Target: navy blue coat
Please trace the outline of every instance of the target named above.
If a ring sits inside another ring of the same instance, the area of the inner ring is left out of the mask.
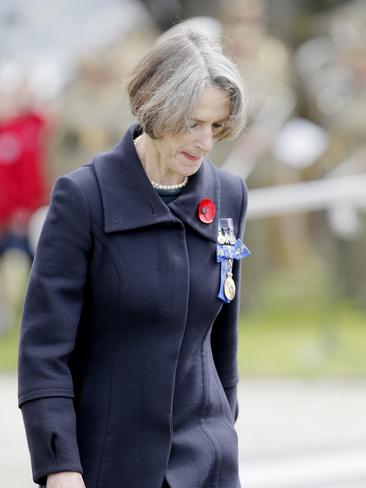
[[[175,201],[166,205],[151,185],[134,148],[133,139],[140,129],[135,123],[115,148],[56,181],[52,193],[49,211],[42,231],[32,269],[24,305],[19,355],[19,405],[22,410],[31,457],[34,482],[45,484],[47,474],[62,471],[80,471],[88,488],[160,488],[165,476],[172,488],[239,488],[237,437],[234,424],[237,414],[237,329],[240,264],[236,260],[233,271],[238,290],[235,300],[226,304],[217,297],[220,280],[220,265],[215,261],[218,217],[233,217],[236,236],[242,235],[247,196],[245,186],[239,178],[218,169],[206,159]],[[212,199],[218,212],[212,224],[202,223],[197,216],[197,206],[202,198]]]

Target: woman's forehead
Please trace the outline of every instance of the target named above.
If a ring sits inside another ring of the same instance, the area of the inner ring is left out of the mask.
[[[231,108],[231,102],[226,92],[220,88],[209,86],[204,89],[201,95],[198,99],[197,104],[193,112],[192,117],[196,122],[221,121],[226,119],[230,116]]]

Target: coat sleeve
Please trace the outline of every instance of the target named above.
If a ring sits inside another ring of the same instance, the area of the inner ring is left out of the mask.
[[[73,382],[69,362],[75,343],[83,300],[84,287],[86,279],[88,255],[91,245],[90,219],[87,206],[78,186],[71,177],[66,176],[58,179],[53,188],[49,210],[40,237],[28,284],[23,312],[20,336],[19,353],[18,399],[23,417],[31,459],[34,482],[46,485],[47,474],[63,471],[76,471],[82,473],[76,435],[75,411],[73,405]]]
[[[224,303],[220,312],[213,325],[211,336],[211,344],[215,365],[229,404],[235,421],[238,417],[239,409],[237,397],[237,386],[239,379],[237,361],[238,333],[238,323],[240,300],[240,291],[242,260],[235,260],[233,267],[233,277],[236,287],[236,294],[234,299],[229,303]],[[245,218],[247,206],[247,189],[244,183],[240,179],[242,186],[242,201],[241,212],[239,220],[239,236],[243,239]]]

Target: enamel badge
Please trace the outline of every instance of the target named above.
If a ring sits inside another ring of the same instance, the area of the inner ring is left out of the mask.
[[[209,224],[213,222],[216,212],[216,208],[214,203],[209,199],[205,198],[207,199],[202,199],[199,203],[197,213],[198,211],[198,217],[201,222],[207,224]]]
[[[236,289],[232,271],[234,259],[240,260],[252,254],[251,253],[245,244],[240,239],[236,239],[234,233],[233,220],[230,218],[220,218],[219,221],[217,242],[217,261],[221,266],[221,276],[220,289],[217,297],[227,303],[231,302],[235,297]]]

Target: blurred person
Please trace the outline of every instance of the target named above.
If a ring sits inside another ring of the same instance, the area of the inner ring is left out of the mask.
[[[116,82],[117,76],[115,72],[117,63],[116,59],[110,59],[103,53],[89,55],[82,59],[77,67],[75,77],[64,89],[60,95],[55,131],[55,136],[52,141],[52,165],[55,172],[58,176],[75,168],[75,161],[88,161],[94,154],[105,150],[118,142],[120,135],[119,128],[121,121],[127,123],[131,122],[121,100],[120,84]]]
[[[120,138],[120,128],[129,126],[134,121],[129,111],[129,104],[127,95],[121,89],[121,73],[126,73],[135,63],[154,43],[158,36],[157,30],[150,23],[142,28],[134,28],[126,33],[107,46],[92,52],[80,59],[72,77],[63,88],[57,99],[57,116],[55,122],[54,136],[51,141],[50,153],[50,161],[54,174],[58,176],[75,169],[78,161],[88,161],[97,153],[105,151],[116,144]]]
[[[239,488],[238,441],[234,425],[238,414],[237,391],[237,325],[239,308],[240,261],[250,253],[239,237],[243,234],[247,202],[247,190],[241,179],[216,168],[206,157],[217,141],[236,136],[245,124],[245,92],[237,68],[219,47],[197,32],[187,31],[156,44],[136,65],[129,76],[127,86],[132,112],[137,120],[127,131],[117,146],[55,181],[50,206],[37,248],[24,306],[19,351],[19,405],[22,411],[31,457],[34,482],[49,488],[117,487],[142,488]]]
[[[45,202],[45,182],[43,162],[43,138],[46,122],[42,115],[33,110],[29,110],[1,120],[0,121],[0,220],[5,229],[11,227],[12,216],[19,211],[31,213]]]
[[[363,152],[366,134],[364,119],[366,107],[366,91],[365,46],[366,4],[360,1],[352,1],[329,9],[325,12],[312,17],[312,24],[317,26],[317,36],[306,41],[296,50],[294,59],[303,99],[302,104],[306,116],[326,129],[329,139],[329,146],[318,162],[306,171],[306,179],[326,178],[331,176],[333,172],[339,176],[365,173],[366,165]],[[343,300],[362,308],[366,307],[366,269],[364,257],[364,245],[366,234],[361,213],[357,212],[357,206],[342,205],[342,212],[337,207],[322,215],[312,215],[311,220],[312,227],[317,233],[317,239],[324,243],[316,248],[330,260],[330,271],[334,285],[331,290],[335,301]]]
[[[45,202],[45,194],[46,188],[44,166],[44,139],[47,120],[43,113],[34,106],[27,79],[16,66],[3,66],[0,70],[0,226],[2,230],[0,237],[0,279],[1,283],[0,294],[0,331],[5,330],[10,326],[23,299],[24,285],[29,272],[32,256],[27,237],[27,225],[32,212]]]
[[[221,3],[221,17],[224,30],[229,40],[228,44],[234,55],[241,73],[245,73],[245,79],[253,101],[254,109],[258,110],[262,105],[276,90],[284,85],[291,85],[293,81],[291,62],[291,54],[287,46],[278,38],[272,36],[268,29],[268,3],[262,0],[229,0]]]

